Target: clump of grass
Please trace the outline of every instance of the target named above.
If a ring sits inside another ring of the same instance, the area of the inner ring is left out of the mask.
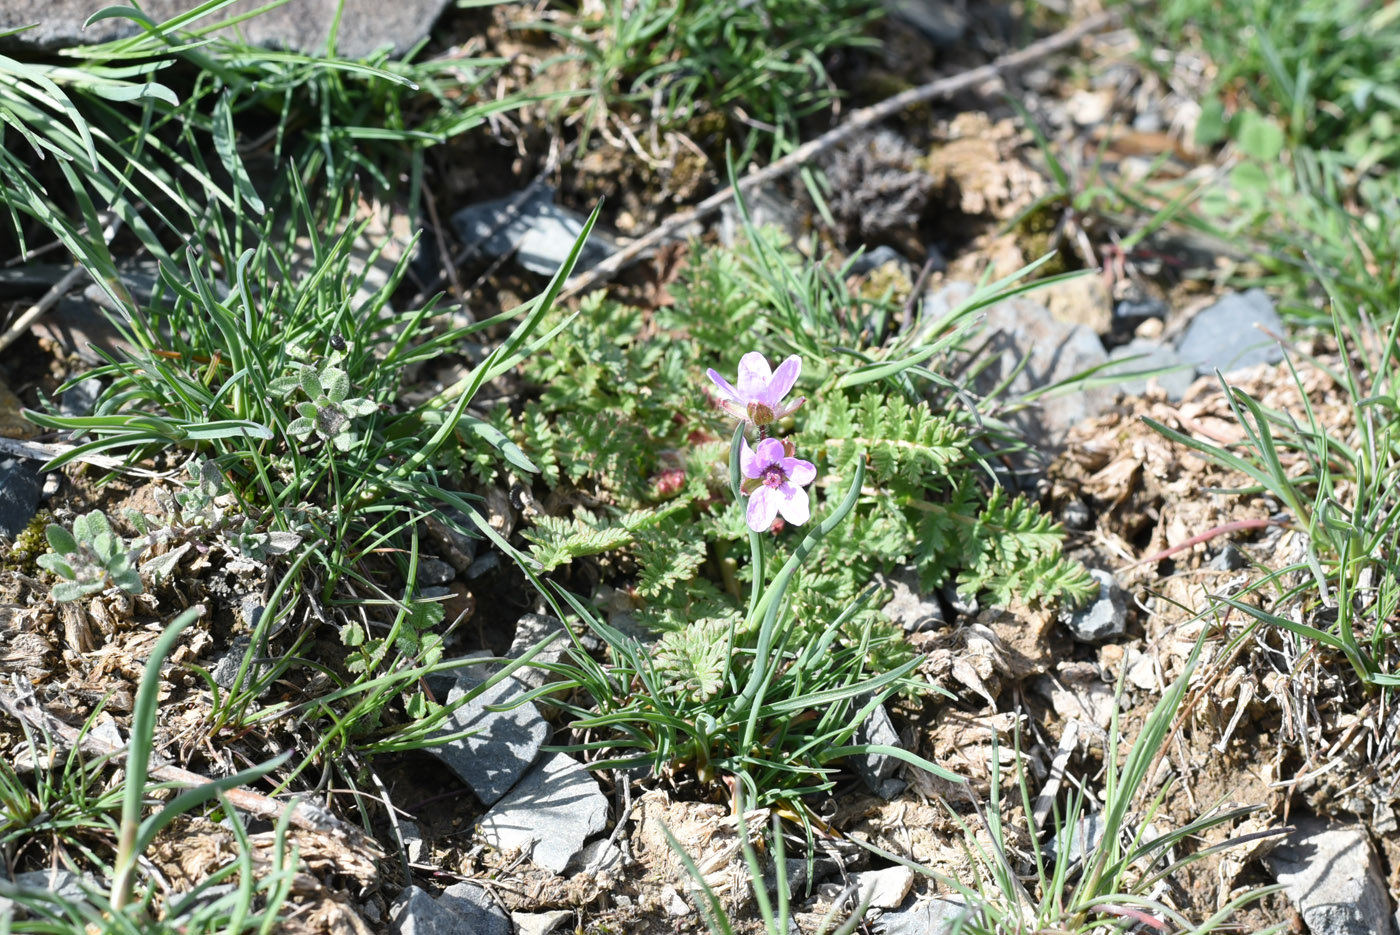
[[[713,112],[726,116],[731,126],[740,127],[742,163],[752,154],[781,155],[794,147],[800,118],[831,107],[838,95],[825,69],[829,55],[869,43],[862,31],[881,14],[879,5],[868,0],[783,0],[662,3],[650,0],[637,3],[607,0],[596,17],[565,8],[543,20],[521,25],[556,33],[568,44],[564,55],[542,63],[545,67],[567,60],[583,71],[584,99],[569,119],[579,122],[581,148],[592,133],[601,133],[620,145],[648,133],[634,119],[641,114],[659,130],[677,130]]]

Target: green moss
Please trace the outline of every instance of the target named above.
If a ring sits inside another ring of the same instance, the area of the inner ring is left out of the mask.
[[[1056,249],[1057,232],[1063,206],[1058,200],[1052,199],[1036,205],[1014,223],[1012,230],[1018,245],[1027,261],[1033,261]],[[1060,274],[1076,268],[1068,251],[1060,249],[1056,256],[1036,271],[1036,278],[1044,278]]]
[[[52,514],[47,510],[41,510],[16,538],[13,545],[0,563],[0,569],[19,572],[31,576],[38,574],[37,558],[49,551],[49,546],[45,533],[46,528],[54,520]]]

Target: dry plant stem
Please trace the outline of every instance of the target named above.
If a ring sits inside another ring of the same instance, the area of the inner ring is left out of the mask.
[[[0,350],[3,350],[24,333],[35,320],[51,308],[85,275],[89,275],[85,267],[79,265],[67,273],[36,302],[20,315],[0,337]],[[109,212],[102,215],[103,228],[102,235],[105,244],[109,247],[124,222],[119,218]],[[114,288],[120,288],[120,284],[114,284]]]
[[[89,734],[83,734],[46,712],[29,687],[16,679],[9,692],[0,688],[0,709],[13,718],[24,721],[66,749],[76,748],[89,755],[120,761],[126,755],[126,751]],[[300,800],[293,807],[291,823],[304,830],[330,835],[349,848],[376,858],[383,856],[378,846],[361,831],[309,802]],[[224,796],[237,808],[262,818],[278,820],[289,804],[246,789],[226,790]],[[149,772],[151,779],[193,787],[209,782],[208,778],[174,765],[152,766]]]
[[[937,80],[890,97],[879,103],[853,112],[845,122],[780,159],[740,180],[737,187],[728,186],[703,201],[690,211],[673,217],[650,233],[638,239],[592,268],[572,278],[561,292],[560,299],[569,298],[609,279],[630,261],[682,229],[719,209],[739,192],[747,192],[794,171],[823,151],[839,145],[862,130],[909,107],[957,93],[1065,49],[1112,21],[1112,13],[1098,13],[1076,25],[995,60],[989,64]]]
[[[1272,525],[1288,525],[1289,521],[1269,519],[1243,519],[1217,526],[1152,555],[1145,557],[1120,568],[1119,572],[1124,571],[1143,565],[1158,562],[1186,549],[1210,540],[1220,535],[1244,530],[1262,528]]]
[[[87,270],[81,266],[76,266],[51,287],[43,296],[21,314],[0,337],[0,350],[3,350],[25,333],[33,322],[52,307],[81,279],[87,275]]]

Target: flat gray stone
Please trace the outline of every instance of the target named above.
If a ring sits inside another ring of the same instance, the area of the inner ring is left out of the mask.
[[[506,654],[508,658],[517,659],[549,637],[554,637],[550,645],[536,655],[532,661],[546,664],[559,663],[564,656],[570,643],[562,622],[552,616],[530,613],[522,616],[517,622],[515,636]],[[530,667],[516,670],[515,676],[532,688],[537,688],[561,677],[546,670]]]
[[[947,935],[959,920],[966,920],[972,917],[971,909],[959,900],[946,898],[935,898],[918,904],[906,910],[884,913],[875,924],[876,931],[882,935]]]
[[[37,466],[42,462],[23,458],[0,458],[0,533],[12,539],[22,533],[36,514],[43,487],[43,480]]]
[[[412,864],[421,863],[424,856],[427,842],[423,839],[420,828],[413,822],[402,818],[399,822],[399,830],[407,859]]]
[[[986,333],[991,337],[989,348],[992,364],[978,377],[977,388],[987,392],[1015,370],[1024,358],[1026,362],[1005,393],[1010,398],[1045,388],[1080,375],[1109,361],[1098,335],[1087,326],[1058,321],[1046,307],[1024,297],[1014,297],[986,309]],[[1100,414],[1113,404],[1115,394],[1111,387],[1097,386],[1084,389],[1074,389],[1039,397],[1031,408],[1011,416],[1008,420],[1037,442],[1057,444],[1073,425]]]
[[[1312,935],[1394,935],[1386,884],[1377,855],[1364,828],[1334,826],[1321,819],[1309,817],[1298,820],[1295,831],[1263,860],[1296,907]]]
[[[872,792],[880,793],[886,781],[899,766],[900,761],[885,754],[870,753],[851,757],[849,761],[850,766],[861,778]],[[880,704],[870,715],[856,732],[852,744],[873,744],[898,747],[901,743],[899,736],[884,706]]]
[[[587,220],[585,216],[554,204],[555,191],[545,185],[522,199],[517,195],[468,205],[453,214],[452,223],[463,242],[485,256],[498,257],[515,251],[515,259],[524,268],[541,275],[552,276],[561,266],[571,251]],[[615,245],[595,227],[579,256],[574,272],[584,270],[600,262],[613,252]]]
[[[455,711],[446,721],[443,734],[472,729],[473,735],[428,749],[466,783],[483,803],[489,806],[501,799],[530,769],[551,730],[532,702],[502,711],[488,711],[488,707],[506,704],[528,691],[526,685],[513,677],[507,677]],[[462,675],[448,694],[447,703],[452,705],[485,680]]]
[[[1106,822],[1101,813],[1081,814],[1072,827],[1062,827],[1059,835],[1052,835],[1046,843],[1045,852],[1048,859],[1052,864],[1058,862],[1060,857],[1060,847],[1062,840],[1068,840],[1067,859],[1071,865],[1084,860],[1086,856],[1099,846],[1103,840],[1106,829]]]
[[[457,570],[449,563],[434,556],[420,555],[417,567],[417,581],[420,586],[439,586],[448,584],[457,576]]]
[[[898,865],[884,869],[859,872],[852,875],[851,879],[857,888],[856,898],[857,903],[867,902],[871,908],[890,910],[898,908],[910,892],[915,879],[914,871],[906,867]]]
[[[477,823],[484,839],[499,850],[526,850],[536,865],[560,874],[582,850],[589,837],[602,831],[606,826],[608,803],[595,780],[584,767],[567,754],[556,753],[538,765]]]
[[[1126,396],[1141,396],[1146,392],[1149,380],[1159,385],[1171,401],[1179,401],[1196,377],[1195,367],[1185,365],[1176,351],[1155,341],[1136,337],[1130,342],[1109,352],[1109,361],[1124,361],[1104,369],[1103,374],[1122,377],[1116,388]],[[1148,377],[1136,377],[1127,375],[1169,367],[1178,369]]]
[[[18,874],[14,880],[14,885],[24,891],[47,894],[52,893],[70,902],[82,902],[86,897],[88,887],[101,889],[101,884],[90,883],[85,887],[84,879],[78,875],[66,870],[59,869],[52,871],[34,871]],[[0,897],[0,918],[15,915],[15,901],[6,897]]]
[[[469,882],[460,882],[448,887],[438,898],[437,902],[452,911],[467,922],[469,931],[475,935],[513,935],[511,920],[504,911],[484,888]]]
[[[423,889],[411,885],[403,890],[390,908],[390,932],[394,935],[477,935],[477,931],[467,919],[455,912],[448,906],[433,898]]]
[[[1242,293],[1229,293],[1193,318],[1177,345],[1177,352],[1182,360],[1195,366],[1198,374],[1209,375],[1218,370],[1225,374],[1254,365],[1276,363],[1283,359],[1283,351],[1277,341],[1267,336],[1260,328],[1278,335],[1284,334],[1284,326],[1269,296],[1262,289],[1252,289]]]
[[[1060,616],[1061,621],[1077,641],[1090,643],[1122,635],[1125,631],[1127,616],[1127,595],[1110,573],[1099,569],[1090,569],[1088,573],[1099,582],[1099,594],[1085,607],[1063,611]]]
[[[84,29],[85,20],[97,11],[114,4],[109,0],[8,0],[0,5],[0,31],[32,25],[36,27],[3,40],[4,47],[51,50],[71,46],[101,43],[138,34],[142,30],[130,19],[117,18],[100,21]],[[427,35],[450,0],[398,0],[390,5],[375,0],[346,0],[337,32],[337,54],[347,58],[362,58],[382,47],[389,46],[395,54],[403,54]],[[242,22],[223,34],[240,36],[251,45],[320,54],[324,51],[339,0],[291,0],[283,5]],[[193,0],[142,0],[141,7],[158,24],[195,7]],[[194,27],[207,26],[260,8],[267,0],[240,0],[195,23]]]
[[[515,925],[516,935],[551,935],[569,931],[574,920],[574,913],[569,910],[553,910],[545,912],[537,913],[515,912],[511,913],[511,920]]]
[[[882,608],[882,612],[894,623],[898,624],[908,633],[939,629],[946,624],[946,617],[942,604],[935,594],[922,594],[919,587],[918,574],[912,569],[899,569],[881,584],[891,589],[891,598]]]
[[[83,417],[91,415],[103,388],[102,381],[96,378],[90,378],[81,381],[64,392],[60,398],[59,407],[61,415],[73,417]]]

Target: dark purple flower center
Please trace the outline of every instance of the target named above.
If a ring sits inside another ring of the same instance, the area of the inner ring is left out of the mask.
[[[776,488],[786,483],[788,479],[780,464],[775,462],[763,468],[760,475],[760,479],[765,486],[772,488]]]

